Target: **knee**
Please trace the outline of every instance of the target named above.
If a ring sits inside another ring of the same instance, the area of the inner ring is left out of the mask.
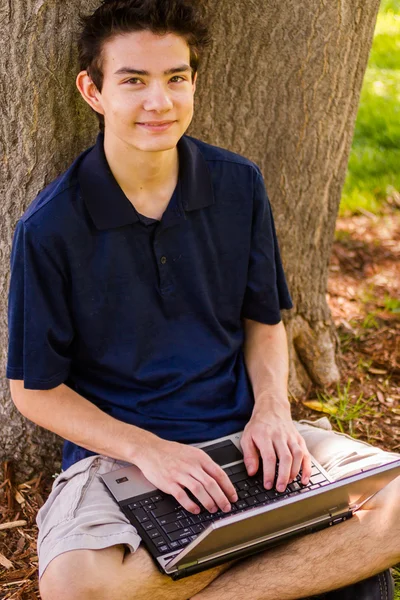
[[[45,572],[40,579],[39,586],[40,595],[42,600],[99,600],[103,598],[104,590],[98,585],[88,581],[82,576],[77,577],[76,575],[67,573],[60,575],[55,578]]]
[[[400,496],[400,478],[399,476],[383,488],[364,504],[361,511],[370,523],[369,527],[374,528],[382,536],[383,546],[392,548],[393,552],[393,564],[399,562],[400,558],[400,504],[398,500]]]
[[[97,587],[82,580],[78,580],[73,578],[68,580],[61,578],[56,581],[43,575],[39,583],[40,596],[42,600],[69,600],[100,600],[104,591]]]
[[[367,501],[363,507],[368,510],[380,510],[385,513],[386,516],[391,519],[395,519],[397,524],[400,522],[399,515],[400,517],[400,504],[398,501],[400,494],[400,476],[398,476],[378,492],[369,500]]]
[[[76,553],[71,551],[63,554],[52,560],[42,575],[39,584],[39,589],[42,600],[100,600],[105,599],[106,585],[104,578],[106,574],[100,570],[94,569],[91,559],[84,555],[76,556]]]
[[[394,528],[393,530],[397,532],[398,536],[400,533],[400,505],[399,501],[400,493],[400,476],[399,476],[391,482],[381,490],[384,496],[385,507],[388,517],[390,521],[390,526]]]

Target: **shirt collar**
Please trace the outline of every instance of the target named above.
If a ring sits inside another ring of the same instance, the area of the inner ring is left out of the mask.
[[[108,165],[104,152],[104,136],[100,133],[94,146],[84,157],[80,165],[78,174],[80,187],[85,204],[97,229],[102,230],[114,228],[138,222],[139,218],[135,209],[116,181]],[[181,198],[182,205],[185,211],[190,211],[206,207],[214,203],[214,196],[211,175],[204,157],[194,141],[189,136],[183,136],[177,144],[179,159],[179,183],[178,188]]]

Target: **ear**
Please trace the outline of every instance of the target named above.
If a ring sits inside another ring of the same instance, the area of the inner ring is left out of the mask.
[[[104,115],[104,111],[102,106],[101,95],[97,88],[86,71],[81,71],[77,76],[76,81],[76,85],[80,93],[85,101],[90,105],[92,109],[99,113]]]
[[[192,85],[193,93],[194,94],[196,90],[197,80],[197,70],[193,77]]]

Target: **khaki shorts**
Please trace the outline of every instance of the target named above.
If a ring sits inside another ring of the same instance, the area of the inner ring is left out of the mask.
[[[100,475],[127,465],[127,463],[100,455],[88,457],[76,463],[60,474],[54,482],[49,497],[38,513],[36,521],[39,529],[38,541],[39,579],[48,565],[55,557],[65,552],[80,549],[101,549],[122,543],[131,554],[138,548],[141,538],[120,509],[101,479]],[[356,473],[365,468],[378,466],[399,458],[399,454],[389,453],[345,435],[332,431],[328,418],[324,417],[314,422],[302,421],[295,423],[306,442],[309,451],[326,470],[334,480]]]

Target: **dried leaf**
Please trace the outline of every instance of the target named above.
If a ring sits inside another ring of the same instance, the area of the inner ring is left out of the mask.
[[[316,411],[321,412],[328,414],[333,415],[337,413],[338,409],[337,407],[317,400],[312,400],[308,401],[304,401],[303,404],[309,408]]]
[[[0,553],[0,564],[6,568],[7,569],[9,569],[13,567],[14,566],[12,562],[7,559],[4,555]]]
[[[25,544],[26,539],[25,538],[22,534],[20,538],[18,541],[16,550],[13,554],[13,556],[20,554],[23,551]]]
[[[37,504],[40,509],[44,504],[44,500],[42,496],[37,492],[36,491],[35,497],[34,495]]]
[[[383,403],[385,402],[385,400],[384,396],[382,392],[378,390],[377,393],[377,397],[380,402]]]

